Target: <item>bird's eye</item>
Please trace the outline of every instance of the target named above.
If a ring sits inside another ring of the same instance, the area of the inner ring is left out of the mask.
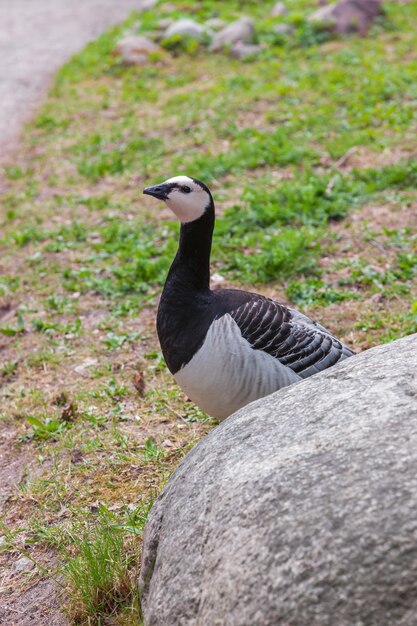
[[[182,192],[187,194],[190,193],[191,193],[191,188],[187,186],[182,186],[181,189]]]

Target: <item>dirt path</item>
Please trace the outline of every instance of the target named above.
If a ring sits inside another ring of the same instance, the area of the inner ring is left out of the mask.
[[[16,146],[20,130],[24,121],[28,119],[46,91],[52,75],[70,56],[79,50],[90,40],[94,39],[110,25],[126,18],[130,11],[154,4],[151,0],[0,0],[0,162],[5,160]]]

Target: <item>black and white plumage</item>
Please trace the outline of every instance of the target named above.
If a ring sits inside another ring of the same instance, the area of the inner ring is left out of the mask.
[[[301,313],[258,294],[230,289],[211,291],[209,264],[215,216],[214,203],[209,189],[201,182],[185,176],[176,176],[159,185],[145,189],[144,193],[165,201],[181,221],[179,248],[168,274],[158,310],[157,329],[162,350],[169,369],[178,383],[192,400],[209,414],[219,419],[223,419],[250,402],[329,367],[353,354],[351,350],[345,346],[327,330]]]

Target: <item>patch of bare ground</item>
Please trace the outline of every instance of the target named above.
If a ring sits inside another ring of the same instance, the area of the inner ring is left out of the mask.
[[[14,444],[16,434],[14,428],[9,424],[0,424],[0,482],[1,486],[0,505],[0,515],[4,514],[7,509],[9,499],[24,476],[27,462],[29,457],[26,450],[15,448]]]
[[[22,584],[21,577],[12,574],[6,582],[13,590],[9,593],[0,593],[0,623],[4,626],[69,626],[69,622],[63,611],[64,600],[53,581],[46,578],[40,580],[36,579]],[[5,573],[3,579],[3,584],[7,574]]]
[[[402,246],[388,235],[398,231],[411,241],[417,238],[416,224],[417,204],[413,197],[407,202],[378,205],[370,204],[357,211],[351,213],[347,219],[330,225],[330,237],[328,241],[329,253],[321,257],[319,265],[324,272],[326,284],[335,287],[350,277],[354,267],[360,264],[365,265],[371,272],[384,273],[395,268],[398,254],[402,252]],[[383,289],[370,291],[368,286],[360,282],[355,282],[349,287],[360,296],[357,300],[348,300],[322,308],[316,308],[317,315],[336,332],[341,332],[343,339],[356,348],[365,349],[374,345],[380,332],[379,328],[357,328],[357,322],[361,319],[369,319],[373,316],[387,317],[387,324],[408,309],[408,304],[397,294],[390,296],[385,293]],[[417,299],[417,287],[414,283],[411,289]]]
[[[331,169],[337,169],[345,174],[349,174],[354,169],[380,168],[396,164],[403,161],[416,157],[415,142],[413,137],[408,138],[404,137],[399,145],[388,147],[380,151],[376,151],[364,146],[353,146],[336,161],[328,154],[323,152],[322,148],[318,144],[315,148],[323,154],[320,160],[320,168]]]
[[[415,142],[412,141],[407,150],[407,145],[404,146],[405,141],[399,146],[387,148],[379,152],[375,152],[363,146],[352,147],[335,165],[339,168],[347,172],[352,169],[381,168],[398,163],[402,160],[406,160],[417,156],[415,149]]]
[[[273,108],[277,103],[264,100],[260,100],[258,103],[252,103],[246,108],[242,108],[237,112],[236,125],[241,129],[247,128],[259,130],[265,132],[276,130],[277,122],[281,122],[286,120],[281,120],[271,119]]]
[[[62,610],[62,594],[54,581],[44,577],[34,564],[28,563],[23,572],[19,570],[19,562],[23,554],[17,550],[6,550],[0,545],[0,624],[7,626],[27,626],[35,624],[41,626],[65,626],[69,623]],[[19,485],[25,481],[31,468],[33,468],[36,451],[23,446],[16,445],[16,432],[12,424],[0,424],[0,515],[2,520],[6,519],[15,528],[28,520],[22,513],[22,502],[19,497]],[[31,551],[33,558],[47,566],[51,558],[51,552],[36,549]],[[21,534],[18,541],[24,548],[25,540]]]
[[[367,205],[356,212],[352,212],[348,218],[339,223],[332,223],[329,228],[331,234],[337,242],[332,253],[322,257],[319,263],[333,283],[345,275],[347,268],[360,258],[371,264],[375,270],[388,269],[392,264],[393,259],[398,251],[398,247],[393,242],[387,242],[387,231],[403,231],[407,229],[415,229],[417,210],[417,205],[415,201],[400,203],[380,205]],[[340,269],[331,271],[336,264]]]

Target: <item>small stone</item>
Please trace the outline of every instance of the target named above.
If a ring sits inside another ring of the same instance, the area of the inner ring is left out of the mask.
[[[244,16],[230,24],[216,34],[213,39],[210,49],[212,51],[218,51],[227,46],[232,45],[240,41],[249,44],[253,43],[255,35],[255,29],[253,20]]]
[[[203,39],[205,32],[204,26],[191,19],[187,18],[181,18],[170,25],[167,29],[164,35],[164,38],[168,38],[176,36],[181,37],[188,37],[200,41]]]
[[[230,53],[233,58],[242,59],[240,60],[247,58],[255,56],[264,48],[260,45],[246,44],[240,41],[239,41],[233,45],[231,49]]]
[[[311,14],[308,19],[312,22],[330,22],[334,24],[335,20],[334,19],[334,10],[336,5],[326,5],[322,6]]]
[[[223,20],[219,18],[212,18],[208,20],[207,20],[205,24],[207,28],[217,31],[225,27],[227,23]]]
[[[163,30],[165,30],[175,21],[171,18],[166,18],[159,20],[157,24],[157,28]]]
[[[281,2],[277,2],[273,8],[271,13],[272,17],[276,17],[285,15],[288,11],[286,6]]]
[[[287,35],[293,32],[293,28],[289,24],[285,24],[281,23],[282,24],[275,24],[273,28],[273,32],[278,35]]]
[[[377,16],[382,14],[383,11],[380,0],[341,0],[337,3],[321,7],[309,17],[309,21],[321,23],[328,26],[329,30],[333,30],[340,34],[347,34],[355,32],[365,35],[375,20]]]
[[[19,573],[29,571],[33,569],[34,569],[35,565],[30,559],[24,556],[21,556],[13,565],[13,569],[14,571]]]
[[[161,49],[157,44],[146,37],[135,35],[130,35],[119,41],[119,42],[115,50],[115,54],[119,55],[125,64],[130,65],[142,65],[148,63],[150,54],[157,52]]]
[[[217,284],[225,282],[226,278],[218,273],[213,273],[211,276],[211,282]]]
[[[74,368],[75,373],[83,373],[89,368],[94,366],[98,364],[98,360],[93,358],[86,358],[81,364]]]

